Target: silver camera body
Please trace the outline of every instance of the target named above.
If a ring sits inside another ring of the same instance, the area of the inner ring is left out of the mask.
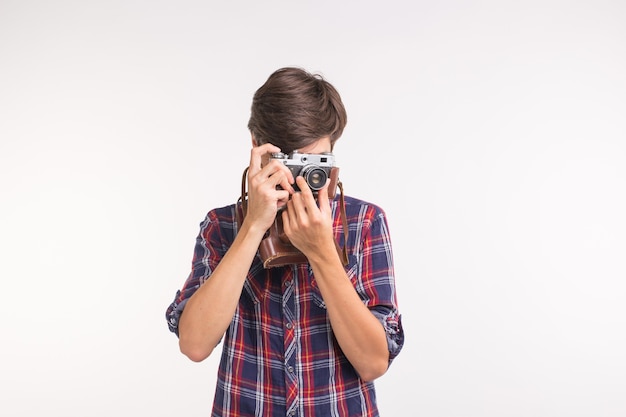
[[[272,153],[270,159],[278,159],[282,161],[286,167],[290,169],[294,177],[301,176],[305,179],[307,184],[315,195],[322,188],[331,176],[331,172],[335,165],[335,159],[333,153],[314,154],[302,153],[294,151],[289,154],[279,153]],[[294,190],[300,191],[298,186],[294,184]]]

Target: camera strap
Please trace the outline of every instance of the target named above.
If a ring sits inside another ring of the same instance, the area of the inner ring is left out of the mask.
[[[283,230],[281,216],[277,216],[273,224],[268,231],[267,236],[262,241],[260,247],[260,254],[265,268],[269,268],[274,267],[307,262],[307,259],[302,252],[290,243]],[[340,191],[339,201],[344,240],[342,248],[335,240],[335,245],[343,265],[347,266],[348,262],[347,247],[348,238],[347,234],[348,230],[347,218],[345,210],[344,191],[341,181],[336,181]],[[248,166],[243,172],[241,186],[241,194],[235,208],[235,212],[238,230],[239,230],[247,213],[248,206],[246,189]]]

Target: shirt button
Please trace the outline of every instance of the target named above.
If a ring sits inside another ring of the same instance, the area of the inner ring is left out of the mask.
[[[288,366],[288,372],[293,373],[294,371],[294,370],[293,366]]]
[[[285,286],[289,287],[292,283],[292,281],[290,280],[288,280],[284,282]]]
[[[291,327],[293,327],[291,322],[289,322],[286,324],[286,328],[290,330],[293,328]]]

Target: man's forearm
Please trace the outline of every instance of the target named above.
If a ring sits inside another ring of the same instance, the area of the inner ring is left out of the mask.
[[[333,331],[338,342],[343,352],[359,374],[363,380],[374,380],[386,372],[388,365],[389,356],[385,331],[382,325],[363,303],[346,274],[344,269],[335,251],[333,257],[321,257],[325,261],[313,261],[311,265],[314,271],[317,283],[324,299]]]
[[[210,277],[195,293],[188,301],[181,315],[179,326],[179,344],[181,352],[194,361],[201,361],[208,357],[219,342],[230,323],[237,307],[241,292],[251,264],[256,254],[263,231],[256,231],[244,224],[232,245]]]

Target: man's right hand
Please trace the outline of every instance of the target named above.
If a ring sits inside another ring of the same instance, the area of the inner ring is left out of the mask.
[[[269,158],[271,153],[280,152],[280,148],[268,143],[253,147],[251,151],[250,165],[248,171],[248,206],[245,221],[260,228],[264,231],[270,228],[276,217],[279,207],[284,206],[295,191],[292,186],[294,179],[292,173],[281,161]]]

